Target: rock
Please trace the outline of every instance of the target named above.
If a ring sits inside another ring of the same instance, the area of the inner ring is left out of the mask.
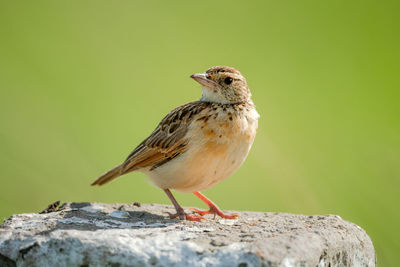
[[[66,203],[59,209],[49,206],[48,213],[38,214],[34,213],[13,215],[0,226],[0,266],[179,266],[321,266],[375,266],[375,253],[371,240],[363,229],[334,215],[320,216],[309,216],[279,213],[239,212],[241,218],[234,220],[214,219],[210,215],[207,221],[199,222],[182,221],[169,219],[166,212],[174,212],[173,206],[153,204],[139,204]]]

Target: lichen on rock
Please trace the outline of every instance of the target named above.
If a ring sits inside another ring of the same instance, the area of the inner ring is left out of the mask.
[[[240,216],[237,220],[214,219],[210,216],[207,221],[199,222],[172,220],[167,217],[167,212],[173,212],[173,206],[153,204],[136,204],[66,203],[58,209],[53,208],[48,213],[38,214],[34,213],[13,215],[0,226],[0,266],[159,266],[327,266],[375,266],[375,252],[370,238],[361,228],[334,215],[320,216],[309,216],[279,213],[239,212]]]

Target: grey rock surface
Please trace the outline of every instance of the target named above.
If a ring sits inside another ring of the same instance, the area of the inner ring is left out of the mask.
[[[334,215],[320,216],[309,216],[279,213],[239,212],[240,216],[238,220],[213,219],[213,216],[206,217],[208,221],[196,222],[173,220],[168,218],[167,212],[174,212],[173,206],[153,204],[137,204],[66,203],[59,208],[50,207],[42,214],[33,213],[13,215],[0,226],[0,266],[179,266],[321,266],[375,266],[375,253],[371,240],[363,229]]]

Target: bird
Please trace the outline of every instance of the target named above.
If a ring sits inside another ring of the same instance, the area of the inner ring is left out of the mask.
[[[219,207],[200,192],[214,186],[234,173],[244,162],[254,141],[257,132],[259,115],[251,98],[251,94],[244,76],[237,69],[226,66],[214,66],[203,72],[189,76],[202,86],[202,95],[200,100],[188,103],[175,108],[164,117],[152,133],[132,151],[122,163],[102,175],[91,184],[101,186],[123,175],[137,170],[147,175],[153,184],[164,191],[175,207],[176,213],[170,214],[170,218],[177,218],[181,220],[198,221],[204,220],[204,215],[211,214],[226,219],[236,219],[239,215],[235,213],[229,214],[223,212]],[[173,196],[171,190],[194,194],[208,206],[210,210],[200,210],[192,207],[192,213],[186,213]]]

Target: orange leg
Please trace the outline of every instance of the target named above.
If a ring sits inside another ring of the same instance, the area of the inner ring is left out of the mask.
[[[236,213],[230,214],[226,214],[221,211],[218,206],[202,194],[199,192],[194,192],[195,195],[207,205],[210,209],[207,211],[203,211],[198,209],[192,208],[191,210],[195,211],[197,213],[202,216],[208,214],[214,214],[214,219],[216,215],[217,215],[223,218],[228,219],[236,219],[239,215]]]
[[[174,206],[177,212],[178,213],[174,214],[169,213],[170,218],[173,219],[179,217],[180,220],[186,220],[184,219],[191,221],[197,221],[206,220],[200,215],[194,215],[186,214],[183,209],[178,203],[172,194],[169,189],[164,189],[165,192],[170,199]]]

